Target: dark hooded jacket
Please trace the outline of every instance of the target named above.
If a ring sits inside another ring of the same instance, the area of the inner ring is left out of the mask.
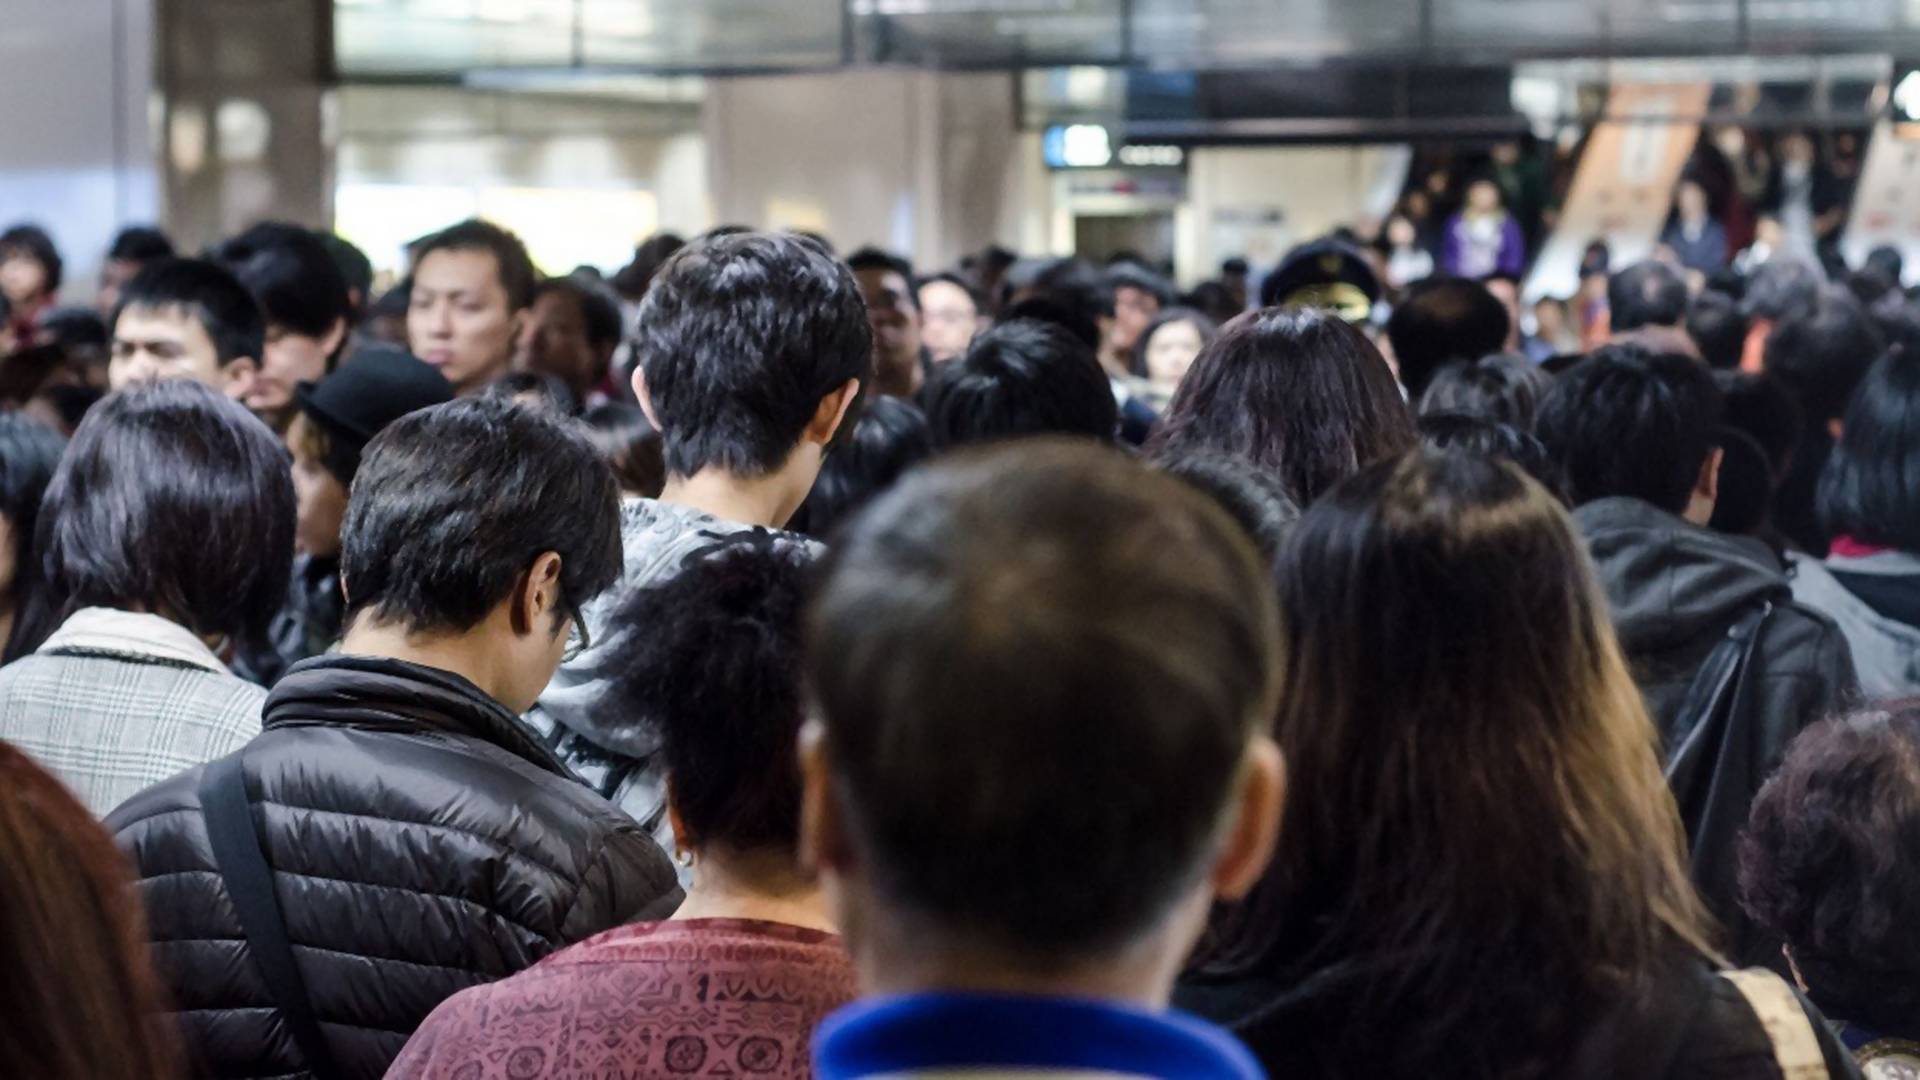
[[[1715,647],[1742,618],[1771,602],[1773,611],[1761,626],[1752,668],[1742,678],[1754,680],[1750,729],[1744,732],[1752,766],[1745,774],[1715,785],[1742,801],[1735,814],[1720,816],[1744,822],[1746,806],[1778,764],[1795,734],[1843,705],[1854,691],[1854,671],[1844,636],[1829,617],[1793,601],[1791,586],[1776,557],[1759,542],[1710,532],[1635,498],[1607,498],[1584,505],[1575,512],[1608,598],[1616,631],[1667,752],[1686,735],[1685,700],[1695,677]],[[1698,820],[1684,821],[1696,844],[1694,876],[1712,912],[1727,926],[1734,960],[1778,966],[1778,947],[1759,939],[1739,908],[1730,836],[1701,839]]]
[[[392,660],[332,655],[296,665],[278,685],[265,705],[263,733],[241,750],[246,789],[295,958],[322,1033],[346,1076],[379,1077],[432,1009],[458,991],[518,972],[558,949],[629,921],[665,916],[681,899],[672,863],[640,827],[581,784],[508,710],[462,677]],[[136,863],[158,965],[183,1025],[196,1074],[229,1077],[307,1076],[290,1027],[266,987],[213,857],[198,793],[203,767],[156,785],[120,806],[106,822]]]

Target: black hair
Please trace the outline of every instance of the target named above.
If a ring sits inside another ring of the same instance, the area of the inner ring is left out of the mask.
[[[1791,258],[1777,258],[1768,261],[1756,270],[1748,281],[1742,301],[1742,312],[1751,320],[1781,320],[1808,313],[1817,304],[1823,287],[1823,278],[1819,270],[1808,264]]]
[[[872,379],[872,338],[865,305],[848,266],[799,238],[779,233],[738,233],[692,244],[671,258],[654,280],[640,311],[634,339],[653,413],[660,420],[668,474],[688,477],[711,466],[748,476],[765,475],[785,463],[824,399],[850,381]]]
[[[218,246],[212,254],[254,297],[270,324],[310,338],[322,338],[351,319],[349,286],[322,241],[310,231],[297,226],[269,222],[256,225]],[[344,333],[336,353],[346,345]]]
[[[1070,256],[1050,259],[1024,260],[1010,268],[1001,285],[1001,307],[1011,307],[1017,294],[1026,294],[1022,299],[1045,298],[1096,325],[1100,319],[1111,317],[1114,312],[1113,295],[1099,271],[1082,259]]]
[[[670,257],[686,245],[686,241],[676,234],[662,231],[636,246],[632,259],[614,275],[611,283],[616,291],[624,297],[637,299],[644,296],[656,274]]]
[[[1248,460],[1228,455],[1202,451],[1167,455],[1151,461],[1156,468],[1208,496],[1243,529],[1269,566],[1276,565],[1283,544],[1302,512],[1273,474],[1261,469]]]
[[[932,284],[941,283],[952,285],[963,290],[973,304],[977,312],[983,313],[987,310],[986,299],[976,284],[967,277],[953,271],[943,271],[920,277],[914,285],[917,310],[919,291]]]
[[[1598,350],[1559,379],[1544,399],[1537,420],[1537,434],[1566,473],[1569,493],[1576,507],[1605,497],[1632,496],[1676,515],[1686,509],[1702,468],[1716,444],[1723,407],[1721,394],[1708,370],[1692,358],[1673,354],[1659,354],[1635,345],[1611,345]]]
[[[1842,283],[1847,291],[1865,307],[1870,309],[1890,295],[1899,292],[1898,283],[1877,271],[1865,268],[1848,273]],[[1904,301],[1904,293],[1899,298]]]
[[[1717,495],[1709,525],[1714,530],[1731,535],[1752,536],[1761,533],[1769,522],[1771,505],[1777,483],[1775,474],[1765,451],[1753,437],[1738,428],[1724,425],[1716,438],[1723,454],[1717,481]]]
[[[24,254],[40,264],[46,276],[45,293],[52,295],[58,292],[63,278],[63,261],[49,234],[41,227],[29,224],[19,224],[0,232],[0,260],[12,254]]]
[[[143,267],[122,290],[111,321],[116,328],[122,314],[130,308],[179,311],[200,324],[212,342],[219,364],[224,365],[241,358],[259,359],[265,346],[266,318],[253,296],[228,270],[209,260],[171,258],[157,260]]]
[[[374,273],[371,261],[362,249],[335,233],[320,232],[316,234],[351,292],[357,293],[359,304],[363,307],[371,298]]]
[[[608,293],[604,287],[572,276],[545,279],[535,289],[535,299],[551,293],[565,296],[577,305],[582,315],[586,338],[591,345],[603,348],[617,345],[623,337],[622,318],[618,303]]]
[[[1455,362],[1444,367],[1434,375],[1419,402],[1420,413],[1464,413],[1511,425],[1522,431],[1531,432],[1540,399],[1552,385],[1554,379],[1525,357],[1499,354],[1468,362]]]
[[[1413,285],[1388,319],[1387,332],[1399,369],[1400,381],[1416,401],[1436,372],[1448,362],[1475,360],[1503,348],[1512,327],[1507,307],[1481,283],[1459,278],[1433,277]]]
[[[255,417],[217,391],[187,379],[132,386],[106,398],[81,422],[47,490],[34,541],[63,615],[90,606],[161,613],[202,637],[226,636],[257,643],[285,601],[293,557],[295,502],[287,454],[279,439]]]
[[[1130,372],[1137,377],[1146,377],[1148,373],[1146,362],[1147,351],[1155,334],[1164,327],[1178,323],[1186,323],[1193,326],[1198,333],[1203,349],[1217,334],[1218,328],[1214,321],[1201,311],[1188,307],[1165,307],[1141,333],[1136,341],[1130,357]]]
[[[605,730],[640,728],[657,734],[674,810],[691,848],[747,853],[772,851],[788,861],[797,857],[802,787],[794,749],[805,715],[801,682],[805,597],[813,560],[806,545],[750,533],[720,542],[715,548],[687,560],[676,573],[623,599],[610,621],[615,640],[602,671],[610,680],[600,708]]]
[[[37,421],[19,412],[0,413],[0,518],[4,518],[11,544],[15,579],[12,586],[13,623],[0,656],[0,664],[9,663],[36,650],[55,627],[57,614],[37,545],[37,528],[44,496],[60,460],[67,440]]]
[[[515,234],[493,223],[476,218],[466,220],[416,241],[411,249],[412,265],[417,269],[428,255],[436,251],[484,251],[494,256],[499,281],[505,293],[509,310],[518,311],[531,306],[538,275],[523,243]]]
[[[1763,451],[1776,480],[1784,478],[1803,435],[1804,424],[1802,411],[1791,392],[1772,375],[1722,371],[1714,374],[1723,396],[1724,424],[1751,437]]]
[[[916,312],[921,310],[911,261],[871,246],[866,246],[856,250],[846,257],[848,268],[856,273],[876,270],[898,274],[905,284],[905,292],[900,298],[900,303]],[[820,249],[831,256],[833,249],[829,246]]]
[[[341,576],[348,595],[348,623],[363,612],[412,632],[464,631],[476,625],[510,595],[538,556],[553,551],[562,558],[555,626],[613,584],[622,569],[618,487],[611,470],[576,424],[490,396],[477,396],[415,411],[389,424],[367,446],[354,482],[341,536]],[[461,469],[447,469],[448,448],[459,448]]]
[[[55,415],[63,433],[68,435],[77,429],[89,411],[105,397],[104,391],[91,386],[61,383],[41,387],[35,396]]]
[[[1413,419],[1384,359],[1361,331],[1324,310],[1268,308],[1231,321],[1196,359],[1168,407],[1150,446],[1157,457],[1206,450],[1242,457],[1279,478],[1291,498],[1303,508],[1336,483],[1374,461],[1400,454],[1416,444]]]
[[[822,539],[872,499],[893,485],[906,470],[933,455],[932,435],[927,418],[918,406],[894,397],[879,397],[866,403],[849,437],[826,458],[812,489],[786,528]]]
[[[1097,353],[1101,338],[1098,324],[1082,307],[1063,303],[1047,296],[1033,296],[1004,308],[999,317],[1001,323],[1020,321],[1040,322],[1059,327],[1083,345]]]
[[[650,498],[659,496],[665,484],[665,468],[660,435],[638,406],[621,403],[607,403],[591,407],[582,416],[588,436],[612,468],[623,492]]]
[[[886,910],[995,962],[1037,972],[1101,956],[1159,928],[1172,906],[1201,882],[1251,738],[1271,721],[1278,629],[1270,579],[1242,530],[1206,497],[1114,450],[1083,442],[1047,440],[963,453],[912,472],[840,533],[808,617],[807,672],[822,721],[834,798],[865,884]]]
[[[1608,302],[1611,331],[1620,333],[1651,326],[1678,327],[1685,318],[1688,305],[1688,292],[1685,280],[1674,268],[1659,260],[1646,259],[1612,274],[1608,283]]]
[[[1886,348],[1879,329],[1845,290],[1824,291],[1812,308],[1778,322],[1767,339],[1764,368],[1793,390],[1803,407],[1807,423],[1824,426],[1828,420],[1840,418],[1865,373]]]
[[[1862,268],[1882,276],[1897,288],[1902,284],[1904,269],[1904,259],[1899,249],[1889,245],[1879,245],[1869,251],[1863,261]]]
[[[1685,318],[1684,329],[1699,351],[1703,360],[1715,370],[1731,370],[1739,367],[1749,330],[1749,323],[1736,299],[1722,292],[1707,289],[1695,297],[1689,305]]]
[[[1920,553],[1920,356],[1899,349],[1873,365],[1847,411],[1842,431],[1820,479],[1817,501],[1821,519],[1830,534],[1852,538],[1863,543]]]
[[[1778,769],[1756,796],[1739,849],[1739,882],[1743,906],[1757,923],[1784,941],[1815,1005],[1866,1030],[1905,1032],[1920,1009],[1920,880],[1908,854],[1920,846],[1920,702],[1908,699],[1815,724],[1795,738]]]
[[[1138,263],[1129,261],[1110,265],[1103,273],[1103,283],[1110,295],[1122,288],[1130,288],[1151,295],[1162,308],[1173,303],[1174,293],[1167,280]]]
[[[989,440],[1044,434],[1077,435],[1111,443],[1117,432],[1118,408],[1109,379],[1092,350],[1056,325],[1027,318],[998,324],[975,338],[965,354],[938,367],[925,391],[926,411],[935,447],[943,449]]]
[[[510,372],[497,378],[487,385],[484,392],[488,395],[508,401],[534,405],[557,417],[571,417],[579,414],[579,401],[572,389],[558,377],[547,373],[523,370]],[[521,399],[533,398],[530,402]]]
[[[1437,412],[1423,414],[1418,422],[1421,444],[1430,450],[1467,452],[1512,463],[1543,486],[1564,506],[1568,503],[1564,472],[1550,455],[1542,441],[1529,430],[1485,415]]]
[[[1242,276],[1247,275],[1250,271],[1248,260],[1240,257],[1231,257],[1222,261],[1220,268],[1222,275],[1231,275]]]
[[[150,226],[130,226],[120,230],[114,238],[107,253],[107,259],[140,263],[173,256],[176,250],[170,239],[160,229]]]

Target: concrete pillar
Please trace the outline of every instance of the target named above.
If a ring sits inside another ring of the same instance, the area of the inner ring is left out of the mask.
[[[320,227],[331,219],[332,141],[326,122],[327,91],[333,81],[331,0],[154,0],[157,6],[157,80],[167,224],[183,247],[198,248],[267,217]]]
[[[65,0],[10,3],[0,21],[0,168],[0,226],[30,220],[49,229],[66,262],[64,300],[82,303],[90,301],[102,256],[115,231],[123,224],[154,221],[161,215],[147,111],[153,82],[151,56],[152,0]]]

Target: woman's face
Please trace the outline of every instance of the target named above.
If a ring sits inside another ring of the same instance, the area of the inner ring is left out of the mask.
[[[1405,217],[1397,216],[1389,220],[1386,230],[1387,242],[1395,248],[1411,247],[1416,241],[1416,232],[1411,222]]]
[[[1154,332],[1148,343],[1145,357],[1148,379],[1153,385],[1171,390],[1177,387],[1201,350],[1203,343],[1198,329],[1191,323],[1183,320],[1168,323]]]
[[[303,553],[322,558],[336,556],[340,548],[340,535],[348,500],[348,490],[319,460],[303,452],[295,441],[292,477],[296,498],[296,549]]]
[[[0,295],[4,295],[9,302],[15,305],[26,305],[34,303],[45,293],[48,280],[46,268],[34,257],[16,249],[0,257]]]
[[[1474,212],[1482,214],[1492,213],[1500,208],[1500,190],[1490,181],[1478,181],[1471,186],[1468,193],[1468,205]]]

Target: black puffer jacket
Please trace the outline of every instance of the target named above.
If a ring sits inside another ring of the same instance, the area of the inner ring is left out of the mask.
[[[1610,498],[1583,505],[1574,515],[1587,541],[1610,604],[1614,625],[1665,748],[1670,752],[1687,732],[1681,730],[1688,691],[1712,650],[1744,616],[1771,602],[1774,610],[1761,629],[1755,656],[1753,724],[1743,734],[1745,775],[1715,778],[1714,787],[1739,804],[1694,809],[1703,819],[1684,822],[1695,844],[1693,876],[1712,912],[1727,926],[1733,958],[1748,964],[1781,965],[1778,943],[1761,939],[1738,905],[1732,834],[1745,824],[1746,806],[1778,764],[1788,744],[1803,728],[1851,702],[1856,677],[1844,636],[1830,617],[1793,602],[1790,583],[1776,558],[1762,544],[1702,529],[1638,499]]]
[[[580,784],[500,704],[457,675],[394,661],[355,657],[324,657],[293,667],[266,702],[263,733],[242,751],[247,789],[298,966],[324,1035],[346,1075],[378,1078],[433,1007],[462,989],[518,972],[560,948],[622,923],[667,915],[681,898],[671,860],[632,821]],[[115,811],[106,822],[136,861],[159,966],[181,1015],[198,1074],[226,1077],[305,1076],[305,1063],[245,944],[242,930],[212,856],[197,791],[204,769],[195,769],[140,793]]]

